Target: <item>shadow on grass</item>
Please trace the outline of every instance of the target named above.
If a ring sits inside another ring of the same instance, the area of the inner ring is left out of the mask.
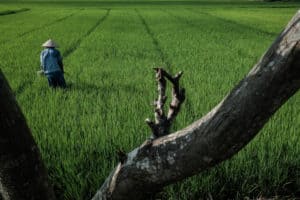
[[[21,8],[23,9],[15,10],[10,10],[2,11],[0,12],[0,16],[8,15],[15,14],[28,11],[31,9],[27,8]]]

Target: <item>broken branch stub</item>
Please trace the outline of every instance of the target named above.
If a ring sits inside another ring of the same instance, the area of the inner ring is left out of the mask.
[[[185,90],[182,88],[180,88],[179,81],[183,73],[182,71],[178,73],[173,77],[162,68],[153,68],[156,72],[156,78],[158,86],[157,91],[158,89],[158,99],[154,102],[155,112],[155,122],[149,119],[146,119],[146,123],[148,124],[152,131],[153,137],[159,137],[164,136],[169,134],[172,123],[176,117],[180,110],[180,105],[184,102],[185,98]],[[164,106],[167,98],[165,94],[167,84],[166,79],[170,81],[173,85],[172,90],[172,99],[169,108],[168,114],[166,117],[164,110]]]

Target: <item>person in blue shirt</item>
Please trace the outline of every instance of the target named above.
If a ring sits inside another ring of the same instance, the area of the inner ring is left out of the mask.
[[[49,86],[53,88],[59,87],[64,88],[66,88],[66,83],[64,77],[64,72],[62,58],[60,52],[56,49],[55,48],[59,46],[53,41],[54,40],[49,39],[42,45],[45,49],[41,52],[40,57],[41,67],[46,77],[47,77]]]

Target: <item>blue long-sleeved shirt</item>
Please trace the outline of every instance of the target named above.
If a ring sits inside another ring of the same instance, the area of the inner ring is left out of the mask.
[[[52,73],[58,71],[62,71],[61,67],[60,66],[62,63],[62,58],[60,52],[54,48],[46,48],[41,52],[40,57],[41,66],[43,70],[46,75],[50,73]]]

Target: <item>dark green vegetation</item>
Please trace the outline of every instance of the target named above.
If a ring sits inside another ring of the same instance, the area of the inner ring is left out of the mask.
[[[56,192],[59,199],[89,199],[100,186],[117,161],[116,150],[120,148],[129,151],[140,144],[150,136],[150,131],[143,120],[153,114],[151,103],[156,96],[156,87],[152,67],[163,66],[173,73],[181,70],[185,72],[182,82],[187,92],[187,98],[176,121],[174,130],[181,129],[202,116],[221,100],[257,61],[300,6],[296,3],[280,3],[232,2],[163,2],[109,2],[11,3],[0,3],[0,11],[30,9],[29,11],[0,16],[0,67],[6,75],[15,93],[40,148]],[[300,97],[298,93],[273,117],[258,136],[248,146],[232,159],[205,173],[169,187],[160,195],[165,199],[196,199],[210,195],[215,199],[219,199],[267,196],[300,196],[300,135]],[[69,87],[66,91],[49,89],[45,79],[35,75],[39,67],[39,53],[43,42],[49,38],[53,38],[60,44],[65,63],[66,77]]]
[[[16,13],[28,11],[30,9],[24,8],[23,9],[13,10],[8,10],[0,11],[0,16],[3,15],[18,14]]]

